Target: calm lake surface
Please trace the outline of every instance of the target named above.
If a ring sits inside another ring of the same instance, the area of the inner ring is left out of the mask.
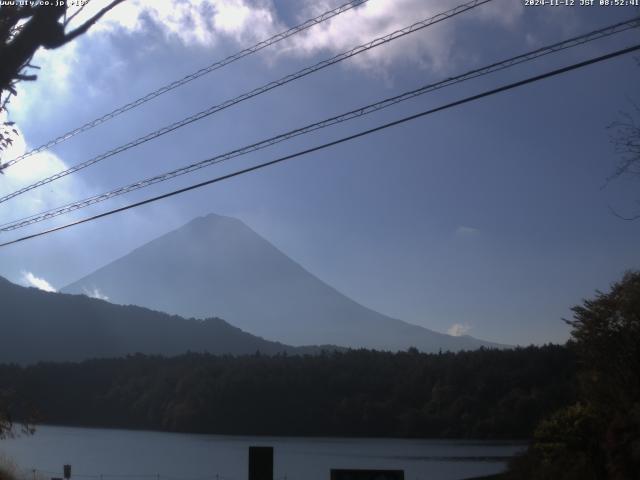
[[[254,437],[184,434],[158,432],[41,426],[33,436],[0,441],[0,454],[12,458],[20,468],[28,471],[27,480],[31,480],[34,468],[44,478],[61,477],[63,464],[72,464],[73,479],[84,480],[94,479],[111,480],[143,479],[158,480],[215,480],[217,474],[219,479],[246,480],[248,475],[248,446],[274,446],[274,478],[293,480],[328,480],[330,468],[379,468],[404,469],[406,480],[455,480],[499,472],[505,468],[505,458],[514,455],[524,448],[523,443],[472,441],[377,439]]]

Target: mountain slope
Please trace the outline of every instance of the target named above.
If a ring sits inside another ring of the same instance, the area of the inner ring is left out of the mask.
[[[492,344],[469,337],[455,337],[439,333],[382,315],[355,302],[311,274],[237,219],[215,215],[195,219],[183,227],[158,238],[63,289],[70,293],[90,292],[97,289],[115,303],[141,305],[158,310],[190,317],[203,318],[216,315],[245,330],[263,337],[295,345],[324,344],[397,350],[414,346],[424,351],[472,349]]]
[[[305,353],[313,349],[297,349],[256,337],[240,330],[217,318],[210,318],[206,320],[189,320],[140,307],[116,305],[82,295],[72,295],[44,292],[37,289],[18,286],[0,277],[0,333],[2,340],[0,351],[0,362],[31,363],[39,361],[74,361],[92,358],[116,357],[136,353],[176,355],[190,351],[220,354],[251,354],[259,350],[264,353],[271,354],[286,351],[290,353]]]

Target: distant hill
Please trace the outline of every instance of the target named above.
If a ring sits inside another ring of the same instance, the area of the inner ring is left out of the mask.
[[[306,348],[298,349],[250,335],[218,318],[203,320],[186,319],[136,306],[121,306],[85,296],[45,292],[37,289],[18,286],[0,276],[0,363],[14,362],[23,364],[41,361],[74,361],[92,358],[117,357],[135,353],[174,355],[182,354],[188,351],[221,354],[253,354],[258,350],[264,354],[318,352],[318,348]]]
[[[187,317],[204,318],[218,316],[243,329],[259,336],[293,345],[325,344],[393,350],[403,350],[412,346],[426,352],[436,352],[441,349],[453,351],[501,346],[466,336],[456,337],[440,333],[380,314],[348,298],[310,273],[237,219],[212,214],[192,221],[183,227],[157,238],[63,289],[70,293],[82,293],[98,291],[114,303],[139,305]]]

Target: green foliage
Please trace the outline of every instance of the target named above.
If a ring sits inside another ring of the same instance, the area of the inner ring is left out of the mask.
[[[13,142],[12,135],[17,135],[18,133],[17,129],[14,128],[14,122],[8,121],[2,121],[0,124],[0,150],[4,150],[11,146]],[[4,106],[0,105],[0,115],[5,110]]]
[[[6,457],[0,456],[0,480],[17,480],[17,469],[15,463],[10,460]]]
[[[13,437],[20,434],[29,435],[35,432],[35,424],[38,416],[34,414],[33,408],[28,408],[24,405],[22,417],[23,421],[17,425],[13,422],[12,414],[15,401],[15,392],[11,389],[7,389],[4,385],[0,384],[3,388],[0,392],[0,440],[9,437]],[[2,465],[2,459],[0,456],[0,469]]]
[[[639,478],[640,466],[640,272],[628,272],[621,281],[613,285],[609,293],[597,292],[595,298],[573,308],[574,318],[568,322],[572,327],[570,347],[577,354],[579,374],[579,403],[563,409],[541,422],[536,430],[533,444],[527,454],[513,463],[510,478],[535,479],[552,478],[562,480],[585,479],[602,479],[623,480]]]
[[[540,459],[546,477],[573,479],[602,478],[603,469],[598,434],[600,430],[598,417],[591,407],[579,403],[560,410],[540,423],[534,434],[534,448]]]
[[[193,353],[172,358],[138,355],[125,358],[59,364],[43,363],[27,367],[0,365],[0,384],[14,386],[18,398],[34,404],[45,422],[72,425],[118,427],[227,434],[428,437],[529,438],[537,422],[550,412],[575,400],[573,355],[565,346],[550,346],[510,350],[483,350],[456,353],[422,354],[416,351],[393,353],[362,350],[309,356],[285,355],[217,356]]]
[[[610,292],[605,294],[598,292],[594,300],[586,300],[583,306],[573,307],[574,321],[567,322],[572,326],[572,346],[580,357],[581,384],[588,399],[600,409],[611,411],[612,407],[626,413],[632,409],[640,397],[640,272],[626,274],[621,282],[614,284]]]
[[[12,420],[10,414],[5,397],[7,395],[0,391],[0,439],[1,439],[7,436],[11,433],[13,426]]]
[[[573,347],[576,351],[580,360],[580,383],[582,395],[592,408],[597,419],[596,424],[607,473],[610,478],[621,479],[632,478],[633,472],[640,472],[640,272],[628,272],[620,282],[613,285],[609,293],[598,292],[595,299],[585,301],[583,306],[574,307],[574,320],[570,322],[572,326]]]
[[[0,480],[22,480],[26,479],[35,480],[50,480],[44,474],[33,471],[28,472],[18,467],[17,463],[11,458],[0,453]]]

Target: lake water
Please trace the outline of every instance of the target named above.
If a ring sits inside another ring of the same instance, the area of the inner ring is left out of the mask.
[[[385,439],[257,437],[181,434],[159,432],[41,426],[33,436],[0,440],[0,453],[11,458],[26,472],[26,480],[31,480],[36,469],[36,478],[46,479],[62,476],[62,465],[72,464],[72,478],[80,480],[183,480],[246,480],[248,476],[248,446],[274,446],[274,478],[291,480],[328,480],[330,468],[375,468],[404,469],[406,480],[454,480],[501,472],[505,467],[505,458],[514,455],[524,448],[522,443],[500,442]]]

